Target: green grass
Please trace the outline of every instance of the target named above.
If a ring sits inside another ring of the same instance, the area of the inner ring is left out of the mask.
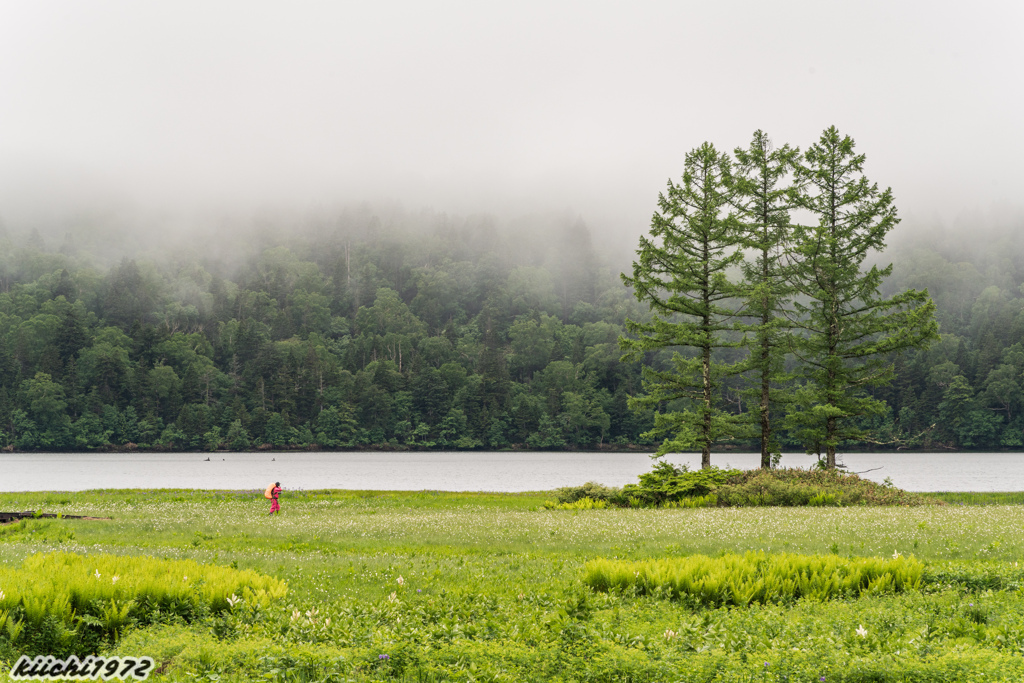
[[[926,495],[949,504],[972,505],[1019,505],[1024,504],[1024,492],[934,492]]]
[[[16,569],[34,553],[58,550],[84,555],[141,555],[248,569],[286,581],[288,597],[255,613],[240,608],[193,625],[169,620],[125,631],[111,653],[154,656],[161,670],[154,680],[510,681],[531,680],[596,681],[819,681],[1024,680],[1024,603],[1020,563],[1024,562],[1024,506],[999,504],[890,507],[629,509],[545,510],[553,492],[506,494],[323,491],[285,492],[280,516],[270,517],[262,492],[135,491],[0,494],[0,510],[36,510],[102,517],[110,520],[33,519],[0,528],[0,566]],[[735,608],[708,608],[629,589],[595,592],[582,581],[588,561],[672,560],[698,554],[711,558],[749,553],[831,556],[838,559],[914,557],[925,565],[921,590]]]

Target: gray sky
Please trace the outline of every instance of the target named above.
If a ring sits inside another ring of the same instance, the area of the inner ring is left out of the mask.
[[[1024,204],[1024,3],[915,1],[803,2],[386,2],[43,2],[0,0],[0,212],[11,222],[29,210],[122,201],[166,208],[218,205],[244,209],[267,203],[301,206],[394,199],[411,208],[510,215],[539,210],[580,212],[592,227],[634,235],[646,229],[666,178],[680,176],[685,152],[708,139],[723,149],[746,144],[757,127],[777,141],[806,147],[830,124],[855,137],[872,181],[892,186],[903,217],[951,221],[963,211],[1019,211]]]

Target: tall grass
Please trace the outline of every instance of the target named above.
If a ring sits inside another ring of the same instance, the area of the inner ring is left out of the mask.
[[[933,492],[925,495],[944,502],[948,504],[969,505],[977,506],[982,505],[1024,505],[1024,492]]]

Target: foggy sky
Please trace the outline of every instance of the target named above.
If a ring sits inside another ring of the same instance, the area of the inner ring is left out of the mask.
[[[954,223],[966,212],[1015,212],[1024,207],[1024,77],[1024,2],[892,2],[504,2],[18,2],[0,1],[0,213],[11,224],[38,214],[114,202],[169,210],[211,206],[245,210],[269,203],[302,207],[382,199],[447,211],[512,215],[541,210],[578,212],[596,230],[633,236],[648,228],[658,192],[682,173],[685,153],[707,139],[723,150],[747,144],[755,128],[805,149],[829,124],[854,137],[873,181],[893,188],[901,216]]]

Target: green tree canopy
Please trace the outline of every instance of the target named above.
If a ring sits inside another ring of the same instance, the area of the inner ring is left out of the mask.
[[[624,283],[633,288],[636,299],[647,304],[653,315],[647,323],[628,319],[625,326],[631,335],[620,340],[629,360],[641,358],[646,352],[662,349],[675,350],[667,368],[656,368],[646,364],[643,373],[644,394],[635,398],[632,405],[651,409],[669,403],[668,411],[657,413],[652,435],[664,438],[657,454],[699,447],[702,453],[702,467],[709,468],[712,444],[738,435],[737,417],[722,409],[720,395],[723,379],[742,370],[742,364],[722,362],[712,356],[715,349],[736,347],[739,343],[730,333],[738,322],[737,298],[742,291],[728,276],[742,259],[743,234],[740,225],[729,212],[734,200],[730,159],[707,142],[686,155],[684,175],[680,184],[669,181],[667,191],[659,194],[658,209],[652,220],[650,237],[642,236],[631,276],[622,275]]]
[[[809,452],[825,453],[826,467],[835,468],[836,447],[844,440],[865,438],[866,433],[857,418],[885,413],[885,403],[867,394],[867,389],[887,384],[894,376],[889,354],[925,346],[938,336],[934,305],[926,291],[907,290],[885,299],[879,292],[883,279],[891,274],[892,267],[864,266],[868,254],[884,250],[886,236],[898,222],[891,189],[881,191],[863,175],[865,156],[854,153],[854,140],[831,127],[809,148],[796,173],[805,190],[794,194],[797,205],[812,222],[794,226],[794,269],[790,280],[797,291],[795,324],[803,331],[795,343],[802,383],[796,394],[797,409],[788,413],[788,423]]]

